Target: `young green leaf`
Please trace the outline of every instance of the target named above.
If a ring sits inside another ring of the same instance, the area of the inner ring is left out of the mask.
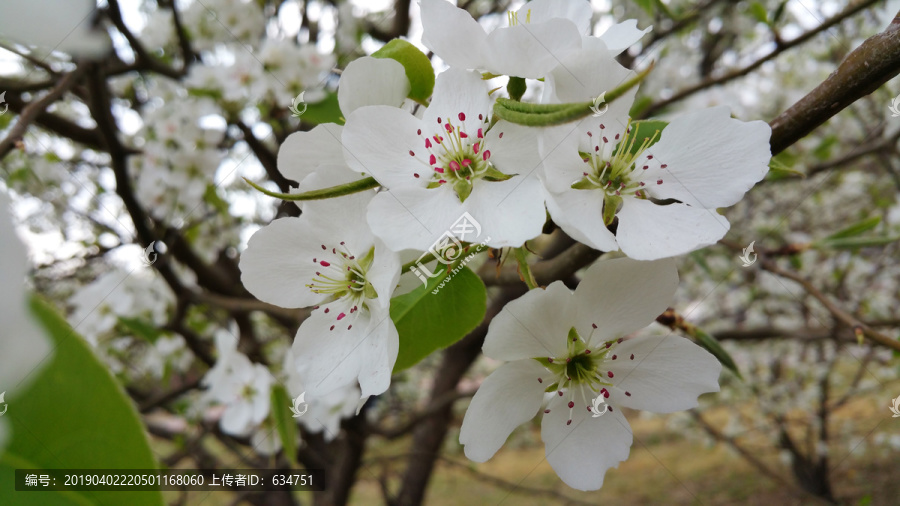
[[[857,236],[861,234],[874,229],[880,222],[882,218],[875,216],[853,224],[845,228],[826,237],[825,241],[840,239]]]
[[[479,277],[466,267],[459,267],[456,274],[447,274],[446,270],[430,280],[428,284],[421,286],[406,294],[395,297],[391,302],[390,314],[397,328],[399,336],[399,349],[398,358],[394,368],[395,372],[411,367],[433,352],[446,347],[458,341],[476,327],[482,320],[486,311],[486,289]],[[437,270],[446,267],[442,264],[438,264]]]
[[[421,103],[426,103],[433,91],[435,83],[434,71],[430,61],[424,53],[407,41],[400,39],[394,39],[371,55],[377,58],[390,58],[396,60],[404,66],[405,72],[410,84],[409,98]]]
[[[283,452],[293,466],[297,466],[297,447],[296,443],[297,427],[296,423],[288,407],[292,405],[292,400],[284,386],[277,384],[272,387],[271,398],[271,415],[273,419],[282,444]]]

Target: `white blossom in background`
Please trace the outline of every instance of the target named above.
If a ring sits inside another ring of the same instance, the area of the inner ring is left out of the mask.
[[[491,126],[492,101],[486,84],[477,73],[451,68],[437,77],[432,100],[420,119],[400,109],[382,106],[361,107],[349,115],[342,136],[346,161],[354,170],[371,175],[390,191],[380,192],[369,207],[368,221],[374,233],[395,251],[410,249],[426,250],[465,213],[469,213],[482,227],[482,236],[489,237],[488,245],[494,247],[517,246],[540,234],[546,217],[540,182],[537,177],[538,158],[536,129],[501,121]]]
[[[303,375],[296,366],[297,361],[291,349],[287,351],[284,360],[284,370],[286,374],[285,384],[290,397],[294,399],[303,394],[307,409],[305,413],[296,419],[302,425],[312,433],[323,432],[323,437],[327,442],[335,439],[339,433],[341,420],[349,418],[356,414],[358,408],[367,398],[362,398],[359,387],[354,384],[349,384],[323,395],[310,395],[303,381]],[[288,406],[281,406],[276,409],[288,409]]]
[[[284,107],[290,106],[295,97],[302,92],[304,101],[308,103],[317,103],[326,97],[325,80],[336,63],[335,55],[323,54],[312,44],[297,45],[294,41],[265,39],[256,57],[263,63],[263,72],[256,88],[252,90],[251,96],[258,99],[271,94],[279,106]]]
[[[118,323],[119,317],[140,318],[146,319],[147,323],[158,328],[166,324],[168,307],[174,300],[172,293],[162,279],[153,274],[115,269],[102,274],[89,284],[84,286],[69,298],[69,303],[72,309],[67,321],[95,348],[104,336],[108,336]]]
[[[275,380],[264,365],[251,362],[248,357],[237,350],[237,338],[229,331],[221,329],[215,333],[217,356],[216,363],[203,378],[202,384],[208,388],[206,395],[208,400],[226,406],[219,421],[222,432],[240,437],[247,436],[262,424],[268,415],[270,410],[271,388]]]
[[[537,79],[542,78],[572,52],[585,47],[593,47],[601,40],[601,46],[615,50],[616,54],[635,43],[650,29],[638,30],[634,19],[611,27],[599,37],[590,36],[593,9],[587,0],[536,0],[528,2],[516,11],[507,12],[509,26],[498,28],[489,33],[467,12],[454,6],[445,0],[422,0],[423,44],[452,67],[483,70],[495,74]]]
[[[509,304],[492,320],[484,344],[484,354],[493,359],[508,361],[483,381],[466,412],[459,436],[467,457],[481,463],[495,455],[514,428],[535,416],[549,391],[551,400],[544,406],[541,427],[548,462],[566,484],[581,491],[601,489],[605,472],[627,458],[632,441],[632,431],[620,408],[624,407],[668,414],[698,406],[697,396],[719,390],[718,378],[722,367],[716,358],[689,340],[673,335],[625,338],[634,331],[648,325],[669,306],[679,281],[673,260],[643,262],[622,258],[599,261],[589,268],[573,294],[560,280],[543,289],[535,289]],[[592,399],[603,396],[609,411],[597,417],[592,417]]]
[[[27,385],[27,380],[35,374],[42,363],[49,359],[53,351],[44,333],[31,314],[28,301],[29,295],[25,288],[25,281],[29,266],[25,248],[15,230],[9,207],[9,199],[6,193],[0,191],[0,259],[0,286],[5,287],[0,292],[0,320],[3,324],[0,333],[0,392],[6,392],[6,402]],[[8,431],[5,420],[0,417],[0,450],[2,450]]]
[[[194,50],[208,51],[213,50],[224,41],[231,43],[236,39],[241,43],[256,45],[265,32],[265,18],[259,3],[251,0],[194,0],[183,13],[183,23],[192,36],[191,43]]]
[[[649,260],[680,255],[716,242],[729,231],[729,222],[715,209],[733,205],[768,172],[770,127],[763,121],[743,122],[731,118],[727,106],[689,112],[676,117],[659,133],[639,130],[627,115],[634,95],[629,94],[616,100],[602,117],[589,116],[574,127],[567,125],[545,130],[543,142],[543,178],[547,194],[547,208],[554,221],[570,236],[601,251],[621,250],[632,259]],[[558,102],[586,101],[621,84],[633,73],[619,66],[602,47],[574,53],[547,77],[549,85]],[[618,218],[615,235],[607,228]]]

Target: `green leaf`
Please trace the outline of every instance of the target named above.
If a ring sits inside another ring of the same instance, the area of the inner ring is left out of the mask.
[[[838,138],[834,135],[828,135],[812,150],[812,154],[819,160],[828,160],[831,156],[832,152],[832,148],[838,144]]]
[[[21,392],[10,392],[9,407],[4,419],[11,424],[12,436],[0,462],[0,484],[4,506],[21,505],[80,505],[103,504],[164,505],[161,492],[92,492],[88,491],[44,492],[14,492],[14,469],[39,468],[74,469],[158,469],[140,420],[130,400],[85,342],[51,306],[37,297],[31,301],[31,311],[40,320],[55,346],[52,358],[48,359],[30,386]]]
[[[733,372],[738,378],[743,379],[733,359],[730,355],[715,338],[698,328],[693,334],[693,336],[698,344],[709,352],[719,360],[721,364]]]
[[[307,104],[307,108],[300,117],[302,121],[316,124],[329,123],[344,124],[344,118],[340,109],[336,93],[329,92],[324,100],[319,102]]]
[[[766,179],[771,180],[778,180],[793,177],[806,177],[805,173],[791,168],[794,162],[794,160],[787,156],[785,156],[786,152],[783,152],[770,159],[769,166],[769,170]]]
[[[647,12],[647,13],[652,15],[654,10],[655,0],[634,0],[635,4],[636,4],[641,8]]]
[[[128,333],[132,334],[136,337],[144,339],[151,343],[155,343],[158,338],[163,334],[163,332],[146,320],[139,318],[126,317],[118,316],[118,324]]]
[[[854,250],[866,247],[875,247],[884,246],[896,241],[900,240],[900,236],[880,236],[878,237],[849,237],[830,240],[824,240],[813,243],[813,247],[835,249],[845,249]]]
[[[876,216],[876,217],[869,218],[856,223],[830,235],[825,238],[826,241],[851,237],[857,236],[868,231],[872,230],[877,227],[881,220],[881,218]]]
[[[758,21],[762,23],[769,24],[768,13],[765,7],[758,1],[755,1],[750,4],[748,11],[748,13]]]
[[[481,322],[486,312],[486,289],[480,278],[466,267],[459,267],[455,275],[444,272],[429,281],[428,285],[421,286],[406,294],[395,297],[391,302],[390,315],[396,326],[399,334],[399,351],[394,373],[414,365],[433,352],[446,347],[460,340]],[[438,264],[437,269],[445,269],[444,264]],[[436,294],[432,293],[435,289],[439,290]]]
[[[410,84],[409,98],[421,103],[426,103],[433,92],[435,81],[434,70],[428,57],[412,44],[402,39],[394,39],[372,54],[373,57],[394,59],[403,65]]]
[[[293,466],[298,466],[296,441],[297,427],[290,410],[286,406],[292,406],[293,402],[284,386],[279,384],[273,386],[271,394],[271,411],[277,431],[281,440],[284,454]]]

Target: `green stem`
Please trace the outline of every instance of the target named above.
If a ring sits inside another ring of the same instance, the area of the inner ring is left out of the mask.
[[[420,259],[414,260],[407,263],[403,265],[401,270],[401,274],[408,272],[412,267],[419,263],[425,264],[434,260],[435,260],[435,256],[430,252]]]
[[[527,262],[527,251],[524,246],[514,249],[519,271],[523,280],[526,284],[529,290],[537,288],[539,287]]]
[[[554,104],[537,104],[525,103],[503,98],[498,98],[494,107],[495,116],[511,122],[528,126],[549,126],[563,124],[583,118],[592,112],[593,102]],[[610,104],[642,81],[655,66],[652,62],[647,68],[626,81],[619,86],[605,93],[605,103]]]
[[[255,183],[246,178],[243,179],[255,189],[269,196],[281,199],[287,201],[296,201],[317,200],[338,197],[360,192],[381,186],[373,177],[369,177],[349,183],[307,192],[294,194],[279,193],[270,191]]]

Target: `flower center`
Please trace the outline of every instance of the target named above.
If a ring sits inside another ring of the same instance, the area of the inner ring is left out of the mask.
[[[605,194],[603,216],[605,225],[610,225],[622,201],[621,196],[631,196],[644,199],[649,197],[644,189],[646,184],[640,177],[642,171],[649,169],[653,155],[645,154],[647,150],[658,138],[660,131],[656,130],[652,137],[643,137],[637,145],[639,133],[637,128],[632,127],[630,118],[624,137],[617,133],[611,141],[604,132],[605,125],[599,124],[600,131],[595,135],[593,131],[588,131],[587,136],[591,139],[592,151],[578,153],[588,168],[583,174],[583,178],[570,186],[574,189],[602,190]],[[656,183],[660,186],[664,181],[660,178]],[[659,167],[665,169],[667,165],[663,164]]]
[[[433,189],[448,184],[453,188],[462,203],[471,194],[474,182],[480,179],[488,181],[503,181],[513,177],[497,170],[490,161],[491,151],[485,147],[484,128],[489,123],[482,114],[478,115],[481,125],[474,134],[466,131],[464,122],[466,117],[465,113],[459,112],[457,116],[461,124],[455,126],[451,118],[437,118],[437,124],[442,125],[437,133],[424,137],[424,144],[428,157],[428,162],[420,161],[430,169],[430,180],[426,178],[427,183],[426,188]],[[416,157],[415,151],[409,150],[410,156]],[[419,172],[413,174],[415,178],[422,178]],[[420,128],[417,133],[421,138],[423,134]],[[498,136],[502,139],[502,133]]]
[[[592,399],[600,395],[607,399],[611,396],[609,389],[614,388],[614,373],[607,368],[608,363],[619,358],[614,352],[615,346],[624,340],[620,339],[607,341],[591,348],[588,344],[597,325],[593,323],[591,336],[584,340],[573,326],[567,335],[567,350],[563,356],[534,359],[543,365],[555,380],[547,386],[546,392],[556,391],[560,398],[568,394],[569,415],[567,425],[572,423],[572,413],[576,405],[576,394],[579,394],[577,399],[588,411],[592,411]],[[538,378],[539,383],[544,383],[544,378]],[[613,406],[608,406],[609,411],[613,411]],[[625,395],[630,397],[631,393],[626,391]],[[627,359],[634,360],[633,354]],[[549,413],[550,409],[545,409],[545,413]]]
[[[348,249],[343,241],[336,246],[330,248],[325,245],[321,245],[323,254],[312,259],[319,267],[310,283],[306,285],[313,293],[331,295],[329,302],[340,301],[339,307],[345,307],[347,312],[338,310],[335,316],[338,321],[344,319],[348,314],[352,315],[362,309],[367,310],[365,301],[379,297],[373,286],[367,279],[367,273],[372,264],[374,257],[374,246],[370,248],[363,258],[354,257]],[[330,313],[331,307],[325,307],[323,312]],[[320,309],[316,305],[313,310]],[[349,324],[348,330],[353,326]]]

